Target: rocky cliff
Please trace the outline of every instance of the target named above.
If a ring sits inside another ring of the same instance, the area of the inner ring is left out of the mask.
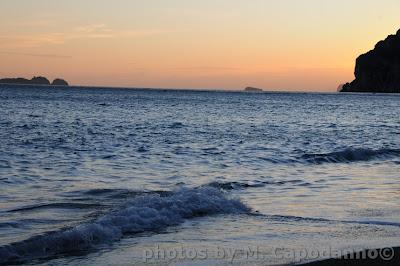
[[[355,80],[350,83],[344,84],[340,92],[366,92],[389,93],[400,93],[400,29],[396,35],[390,35],[384,40],[377,43],[374,49],[358,57],[356,61],[355,74]]]

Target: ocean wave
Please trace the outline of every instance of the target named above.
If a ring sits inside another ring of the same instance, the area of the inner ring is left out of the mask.
[[[400,149],[379,149],[373,150],[375,149],[359,148],[348,148],[341,151],[329,153],[313,154],[305,154],[300,158],[310,163],[320,164],[325,163],[346,163],[362,161],[368,161],[378,159],[384,159],[396,157],[400,156]]]
[[[254,182],[250,183],[234,181],[230,182],[222,182],[214,181],[216,182],[212,182],[205,185],[206,186],[212,187],[225,190],[235,190],[248,188],[257,187],[264,187],[266,184],[262,182]]]
[[[87,195],[92,197],[121,198],[131,198],[139,196],[141,196],[149,194],[170,195],[172,191],[161,191],[163,190],[156,191],[144,190],[136,191],[138,190],[120,189],[119,189],[97,188],[99,189],[92,189],[84,191],[76,191],[71,193],[74,194],[82,194]]]
[[[307,186],[312,185],[312,184],[299,179],[293,179],[291,180],[285,180],[275,181],[273,180],[261,181],[241,182],[237,181],[225,182],[221,182],[215,181],[207,184],[204,186],[212,187],[220,189],[229,191],[230,190],[238,190],[250,188],[255,188],[264,187],[270,185],[280,186],[284,185],[289,184],[297,186]]]
[[[66,202],[59,202],[59,203],[39,204],[26,206],[8,210],[5,212],[20,212],[31,211],[39,209],[56,209],[60,208],[65,209],[81,209],[105,207],[101,204],[91,203],[86,203]]]
[[[171,124],[167,127],[169,128],[172,129],[178,129],[184,127],[184,124],[180,122],[175,122]]]
[[[331,223],[339,224],[337,223],[346,224],[353,224],[366,225],[385,226],[389,226],[400,227],[400,223],[387,221],[376,221],[370,220],[366,221],[360,220],[341,220],[329,219],[314,217],[302,217],[298,216],[280,215],[266,215],[258,213],[258,216],[266,218],[270,220],[281,222],[300,222],[323,223]]]
[[[202,187],[193,189],[181,189],[168,195],[162,195],[156,194],[139,196],[115,210],[96,219],[89,223],[79,225],[65,230],[53,232],[38,236],[19,242],[0,247],[0,264],[22,263],[36,259],[44,259],[59,255],[65,255],[73,253],[87,251],[99,245],[104,244],[111,243],[118,240],[127,235],[144,232],[156,232],[164,229],[169,226],[179,225],[187,219],[203,216],[218,214],[231,214],[250,213],[250,209],[239,200],[230,198],[220,190],[210,187]]]

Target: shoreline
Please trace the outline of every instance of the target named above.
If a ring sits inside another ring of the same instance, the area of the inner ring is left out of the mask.
[[[400,265],[400,247],[389,247],[387,248],[369,249],[362,251],[345,255],[339,258],[335,258],[323,259],[317,261],[302,263],[298,265],[311,266],[323,266],[346,265],[350,266],[355,265],[376,265],[391,266]]]

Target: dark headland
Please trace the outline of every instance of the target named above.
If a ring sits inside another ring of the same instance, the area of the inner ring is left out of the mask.
[[[0,79],[0,84],[8,84],[27,85],[44,85],[63,86],[69,86],[68,82],[62,79],[56,78],[51,84],[50,82],[46,77],[38,76],[39,77],[34,77],[30,80],[25,78],[6,78]]]
[[[343,92],[363,92],[386,93],[400,93],[400,29],[396,35],[390,35],[384,40],[377,43],[374,49],[358,57],[356,61],[355,72],[355,80],[350,83],[347,83],[343,85],[340,91]]]

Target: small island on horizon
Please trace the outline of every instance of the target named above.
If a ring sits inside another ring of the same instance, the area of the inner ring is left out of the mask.
[[[263,92],[263,89],[252,87],[246,87],[244,90],[244,91],[249,92]]]
[[[59,78],[54,79],[50,84],[50,82],[46,77],[40,76],[36,76],[31,79],[21,78],[22,77],[16,78],[6,78],[0,79],[0,84],[4,84],[25,85],[42,85],[61,86],[69,86],[68,82],[63,79]]]
[[[395,35],[390,35],[384,40],[377,43],[374,49],[360,56],[356,60],[355,73],[355,80],[350,83],[347,83],[339,86],[338,91],[343,92],[362,92],[385,93],[400,93],[400,31],[399,29]]]

